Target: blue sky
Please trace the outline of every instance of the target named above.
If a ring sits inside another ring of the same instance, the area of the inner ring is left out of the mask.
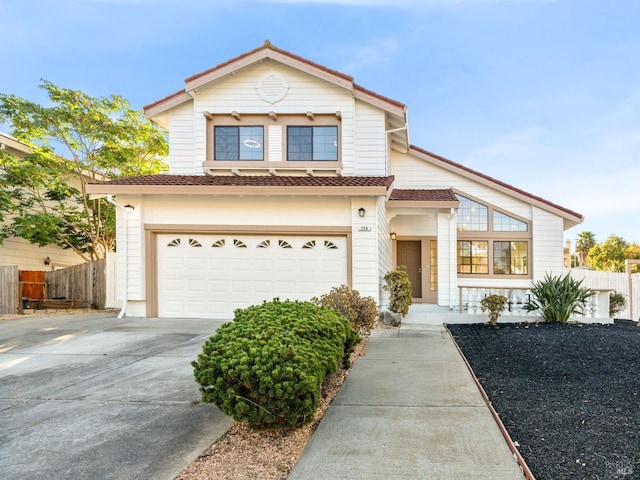
[[[47,101],[38,85],[41,78],[97,96],[121,93],[136,109],[184,87],[184,78],[259,46],[267,39],[279,47],[355,77],[356,83],[408,105],[411,143],[586,215],[585,222],[564,234],[573,241],[581,230],[591,230],[601,242],[611,233],[640,244],[640,17],[640,3],[636,0],[333,0],[0,0],[0,29],[3,39],[0,92],[14,94],[39,102]]]

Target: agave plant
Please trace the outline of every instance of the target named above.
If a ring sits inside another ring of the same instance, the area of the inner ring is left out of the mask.
[[[596,293],[581,286],[582,280],[578,281],[574,279],[568,273],[565,277],[558,276],[556,277],[546,274],[543,280],[535,283],[532,290],[533,298],[523,308],[528,311],[534,311],[539,310],[543,318],[547,322],[565,322],[574,314],[583,314],[586,301]]]

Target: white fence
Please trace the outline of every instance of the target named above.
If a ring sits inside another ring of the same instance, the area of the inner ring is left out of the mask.
[[[105,273],[106,279],[106,289],[105,308],[111,309],[112,308],[120,308],[123,302],[119,301],[118,286],[117,261],[117,252],[107,252],[106,257]]]
[[[618,292],[624,294],[626,298],[626,308],[614,316],[617,318],[632,319],[636,321],[640,318],[640,274],[632,274],[633,314],[629,313],[629,283],[627,273],[606,272],[576,268],[574,269],[566,269],[563,274],[570,273],[572,277],[577,280],[583,280],[583,286],[595,290],[606,289]]]
[[[600,318],[607,318],[609,313],[609,296],[613,291],[623,294],[626,298],[626,308],[615,314],[615,318],[639,320],[640,316],[640,274],[632,274],[633,314],[629,312],[629,280],[626,273],[605,272],[577,268],[579,269],[565,269],[563,275],[569,274],[576,280],[582,280],[582,286],[597,292],[585,306],[583,317]],[[527,313],[523,308],[528,302],[531,296],[531,289],[496,287],[478,287],[467,286],[459,288],[459,312],[471,315],[481,313],[480,302],[485,296],[493,293],[503,295],[508,298],[508,306],[502,316],[536,316],[537,312]]]

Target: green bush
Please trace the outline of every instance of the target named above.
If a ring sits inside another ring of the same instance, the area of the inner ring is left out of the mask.
[[[584,314],[584,304],[590,297],[594,295],[593,291],[581,287],[582,281],[575,280],[568,274],[564,277],[553,277],[546,273],[544,281],[535,282],[532,291],[533,297],[528,304],[524,305],[524,309],[528,311],[533,311],[540,310],[543,319],[547,322],[565,322],[574,314]]]
[[[214,403],[226,414],[257,429],[283,428],[300,425],[311,420],[319,404],[322,383],[327,375],[336,371],[349,355],[360,339],[347,320],[332,309],[305,302],[280,301],[276,299],[258,306],[236,310],[233,322],[225,324],[203,345],[203,350],[192,364],[196,380],[199,385],[203,402]]]
[[[407,273],[406,266],[402,265],[398,265],[395,269],[386,273],[384,277],[386,284],[383,288],[390,293],[389,303],[389,309],[393,312],[406,316],[412,303],[412,285]]]
[[[327,294],[322,295],[319,299],[315,297],[310,300],[317,305],[331,307],[344,316],[350,323],[353,329],[363,334],[368,334],[379,314],[375,300],[371,297],[362,297],[358,291],[350,289],[346,284],[339,287],[335,287]]]
[[[481,304],[481,310],[484,312],[488,310],[490,322],[493,326],[497,324],[497,320],[502,312],[505,310],[507,299],[508,298],[502,295],[493,294],[489,295],[482,299]]]
[[[615,291],[610,293],[609,300],[609,317],[613,318],[616,314],[623,310],[626,306],[626,296],[619,292]]]

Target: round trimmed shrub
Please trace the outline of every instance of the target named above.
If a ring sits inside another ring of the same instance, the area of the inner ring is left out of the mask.
[[[203,346],[203,350],[192,364],[196,380],[199,385],[203,402],[214,403],[226,414],[257,429],[282,428],[301,425],[311,420],[320,402],[321,385],[327,375],[336,371],[343,360],[347,358],[360,338],[346,319],[332,309],[305,302],[282,301],[276,300],[236,311],[234,321],[223,325]]]

